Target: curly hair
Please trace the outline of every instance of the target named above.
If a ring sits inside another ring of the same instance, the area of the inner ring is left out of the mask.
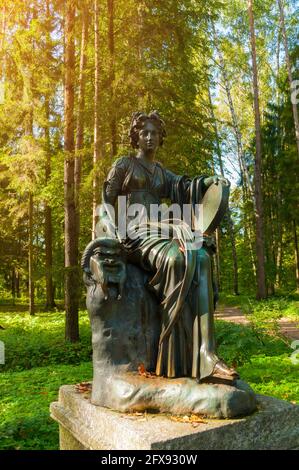
[[[157,111],[153,111],[148,115],[142,112],[137,112],[133,113],[129,132],[130,142],[133,148],[138,149],[139,132],[144,126],[147,121],[151,121],[156,127],[159,133],[159,142],[161,147],[166,136],[165,124]]]

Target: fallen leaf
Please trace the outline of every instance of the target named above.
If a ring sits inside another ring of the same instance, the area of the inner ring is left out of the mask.
[[[138,371],[140,375],[143,375],[147,372],[146,371],[145,367],[143,363],[141,363],[140,365],[139,363],[138,370]]]
[[[139,375],[143,376],[147,378],[156,378],[156,375],[152,373],[147,371],[143,363],[140,363],[138,367],[138,371]]]
[[[92,387],[92,384],[89,382],[82,382],[80,383],[75,385],[76,391],[79,393],[83,393],[91,391]]]
[[[173,421],[177,422],[188,423],[192,425],[193,427],[197,427],[200,424],[207,424],[207,421],[206,421],[201,417],[197,415],[193,414],[189,415],[187,415],[181,416],[182,415],[176,416],[172,416],[169,418]]]

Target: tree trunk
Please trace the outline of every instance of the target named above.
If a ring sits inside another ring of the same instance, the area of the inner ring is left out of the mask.
[[[231,88],[227,73],[224,58],[220,46],[214,24],[212,23],[214,41],[217,51],[219,59],[221,72],[224,86],[228,102],[232,123],[237,145],[237,150],[238,162],[242,179],[242,185],[243,203],[245,204],[249,196],[254,206],[255,203],[253,190],[249,174],[244,157],[244,152],[242,138],[237,115],[235,109],[231,92]],[[234,235],[230,231],[230,237],[232,245],[232,249],[234,269],[234,290],[237,296],[238,294],[238,278],[236,274],[237,265],[236,248]],[[256,272],[252,248],[251,248],[251,255],[253,270],[254,275]],[[230,220],[228,220],[228,225],[231,226],[232,220],[230,215]],[[222,172],[223,170],[223,164],[222,166]]]
[[[252,225],[247,214],[244,214],[244,235],[245,245],[247,240],[248,244],[247,245],[249,249],[249,250],[252,268],[252,271],[255,279],[257,275],[256,264],[255,254],[254,237],[252,233]]]
[[[234,226],[230,210],[228,210],[227,217],[228,225],[229,229],[229,233],[232,251],[233,266],[234,280],[234,293],[235,295],[239,295],[239,291],[238,272],[238,265],[236,247],[235,237],[234,230]]]
[[[78,104],[76,130],[75,161],[75,195],[76,217],[76,235],[77,243],[79,246],[80,228],[80,196],[81,176],[82,156],[80,152],[82,151],[84,144],[84,126],[85,94],[86,72],[86,63],[87,59],[86,55],[86,51],[88,36],[88,10],[86,6],[82,10],[82,20],[81,43],[80,62],[79,81]]]
[[[282,225],[281,220],[278,220],[278,234],[277,247],[276,266],[276,270],[275,287],[280,289],[281,279],[282,261],[283,257],[282,242]]]
[[[232,218],[230,208],[228,208],[227,213],[227,218],[229,235],[231,244],[232,252],[233,263],[234,281],[234,294],[239,296],[238,279],[238,265],[236,247],[234,228],[234,224]],[[208,91],[211,111],[211,115],[214,128],[216,143],[218,162],[222,178],[225,177],[223,164],[222,159],[222,155],[219,140],[219,136],[217,124],[214,112],[212,99],[210,91],[210,87]],[[219,251],[218,253],[218,260],[217,264],[219,272],[219,284],[220,282],[220,262]],[[218,240],[218,244],[219,246],[219,228],[216,237],[216,242]],[[217,252],[219,248],[218,246],[217,250]]]
[[[219,57],[220,67],[225,89],[228,101],[232,122],[237,145],[237,149],[238,161],[241,173],[242,180],[245,181],[252,199],[253,201],[253,190],[251,182],[247,168],[244,158],[244,151],[243,147],[242,136],[239,126],[238,120],[233,101],[231,93],[231,88],[228,77],[227,73],[224,59],[222,51],[220,47],[218,39],[216,30],[213,21],[212,23],[213,35],[214,39],[214,43]]]
[[[289,52],[288,41],[285,24],[284,11],[282,0],[278,0],[278,3],[280,14],[281,29],[283,38],[285,53],[286,63],[287,67],[290,90],[291,96],[292,94],[293,81],[291,64]],[[292,105],[294,124],[295,131],[295,135],[297,147],[298,159],[299,157],[299,122],[298,111],[296,102],[291,99]]]
[[[11,296],[12,294],[13,305],[15,304],[16,288],[16,270],[14,266],[12,267],[11,276]]]
[[[17,298],[20,298],[21,294],[20,296],[20,274],[18,270],[18,268],[15,272],[15,289]]]
[[[29,236],[28,259],[28,280],[29,302],[29,311],[30,315],[35,315],[34,294],[34,290],[33,267],[33,197],[31,192],[29,195],[28,213],[29,217]]]
[[[78,291],[79,287],[78,266],[78,252],[76,232],[76,218],[75,195],[74,172],[74,93],[75,71],[75,51],[74,34],[75,12],[74,2],[71,0],[66,0],[65,27],[65,90],[64,113],[65,118],[64,137],[65,160],[64,161],[64,198],[65,220],[65,306],[66,314],[65,339],[74,342],[79,340],[78,309]]]
[[[5,96],[5,85],[6,65],[6,52],[4,47],[5,43],[6,33],[6,27],[7,21],[6,12],[6,8],[5,3],[2,7],[2,20],[1,29],[0,50],[0,104],[4,102]]]
[[[256,233],[256,244],[257,266],[257,298],[262,299],[267,297],[266,287],[265,264],[264,231],[263,207],[262,184],[261,176],[262,166],[262,152],[261,129],[260,119],[259,96],[258,73],[257,69],[256,48],[256,44],[253,7],[253,0],[248,0],[248,8],[250,28],[253,77],[254,105],[255,126],[256,140],[255,171],[254,170],[255,182],[255,191],[254,189],[255,201]]]
[[[52,211],[50,207],[46,203],[45,208],[45,258],[46,280],[46,309],[49,310],[53,309],[55,307],[54,294],[53,284],[52,269],[53,265],[52,246]]]
[[[296,221],[294,220],[293,219],[294,238],[294,242],[295,260],[296,280],[296,286],[298,292],[299,290],[299,260],[298,241],[297,234]]]
[[[50,310],[55,307],[52,271],[53,256],[52,253],[52,211],[46,200],[44,209],[45,219],[44,233],[45,241],[45,260],[46,282],[46,309]],[[45,101],[45,105],[46,125],[44,126],[45,146],[46,155],[45,178],[46,186],[49,182],[51,174],[51,156],[50,133],[50,107],[48,94],[46,92]],[[46,40],[48,49],[50,46],[51,32],[47,27]],[[50,18],[49,0],[46,0],[46,13],[48,22]]]
[[[111,147],[111,156],[114,157],[117,152],[117,134],[116,127],[115,104],[114,81],[115,77],[114,62],[115,64],[114,39],[114,0],[107,0],[108,14],[108,37],[109,59],[109,76],[110,98],[110,114],[111,112],[110,121]]]
[[[267,242],[265,247],[267,255],[266,254],[267,259],[267,263],[269,267],[269,273],[267,281],[268,281],[267,289],[268,295],[274,295],[275,293],[276,266],[277,260],[276,262],[277,254],[277,240],[275,230],[275,224],[273,208],[272,202],[270,202],[268,212],[268,219],[266,223],[266,230],[265,235]]]
[[[215,46],[217,50],[219,58],[221,72],[229,106],[235,138],[236,137],[238,162],[242,181],[242,186],[243,204],[245,205],[249,195],[251,202],[255,205],[254,193],[253,190],[252,185],[247,167],[244,156],[244,152],[242,138],[237,115],[235,111],[234,103],[232,98],[231,89],[227,73],[224,58],[220,46],[214,24],[212,23],[213,34]],[[251,229],[250,228],[250,221],[247,222],[250,244],[250,249],[253,271],[254,275],[256,275],[256,268],[250,236]],[[236,289],[237,285],[236,282],[237,278],[235,274],[235,279],[234,284]],[[234,263],[235,267],[237,259],[235,257]],[[232,238],[230,233],[231,242],[234,243]],[[232,247],[232,252],[236,249]],[[247,218],[246,213],[244,218]]]
[[[282,247],[281,240],[279,244],[278,243],[278,248],[276,260],[276,271],[275,284],[275,288],[279,289],[281,285],[281,278],[282,260]]]
[[[95,62],[95,80],[94,103],[94,144],[93,167],[94,174],[93,179],[93,206],[92,229],[92,239],[96,238],[96,226],[98,219],[97,213],[99,201],[99,188],[98,167],[98,163],[101,158],[100,123],[100,50],[99,19],[99,4],[98,0],[94,0],[94,30],[95,42],[94,46]]]
[[[53,284],[52,271],[53,257],[52,252],[52,211],[50,206],[45,202],[45,246],[45,260],[46,282],[46,309],[49,310],[53,309],[55,307],[54,296]],[[46,147],[46,158],[45,177],[46,185],[48,184],[50,179],[51,173],[51,154],[50,141],[49,122],[50,116],[49,105],[49,101],[47,97],[45,100],[45,107],[47,123],[44,130],[45,135]]]
[[[34,294],[33,263],[33,195],[31,190],[28,195],[28,261],[28,285],[29,311],[30,315],[35,315]],[[28,80],[24,80],[23,91],[23,99],[26,106],[26,113],[24,119],[24,132],[26,136],[32,136],[33,124],[33,108],[32,85],[32,77],[29,76]]]
[[[221,279],[221,270],[220,247],[220,231],[219,226],[216,230],[215,236],[216,240],[216,263],[215,261],[216,267],[216,276],[218,292],[221,292],[222,288]]]

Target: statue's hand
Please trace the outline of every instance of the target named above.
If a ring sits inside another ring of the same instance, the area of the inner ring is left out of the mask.
[[[219,183],[223,185],[224,186],[230,186],[230,184],[229,180],[221,176],[213,175],[215,176],[205,178],[204,181],[204,183],[207,188],[213,184],[214,184],[218,185]]]

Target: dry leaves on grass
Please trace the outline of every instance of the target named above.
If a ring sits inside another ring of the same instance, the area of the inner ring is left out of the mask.
[[[140,363],[138,367],[138,371],[139,375],[143,376],[147,378],[156,378],[156,375],[152,373],[147,371],[143,363]]]
[[[90,382],[82,382],[78,384],[76,384],[75,388],[78,393],[85,393],[91,391],[92,387],[92,383]]]
[[[189,415],[179,416],[171,416],[170,418],[172,421],[186,423],[190,424],[194,427],[200,426],[198,425],[200,424],[207,424],[207,421],[206,421],[201,417],[197,415],[193,414]]]

